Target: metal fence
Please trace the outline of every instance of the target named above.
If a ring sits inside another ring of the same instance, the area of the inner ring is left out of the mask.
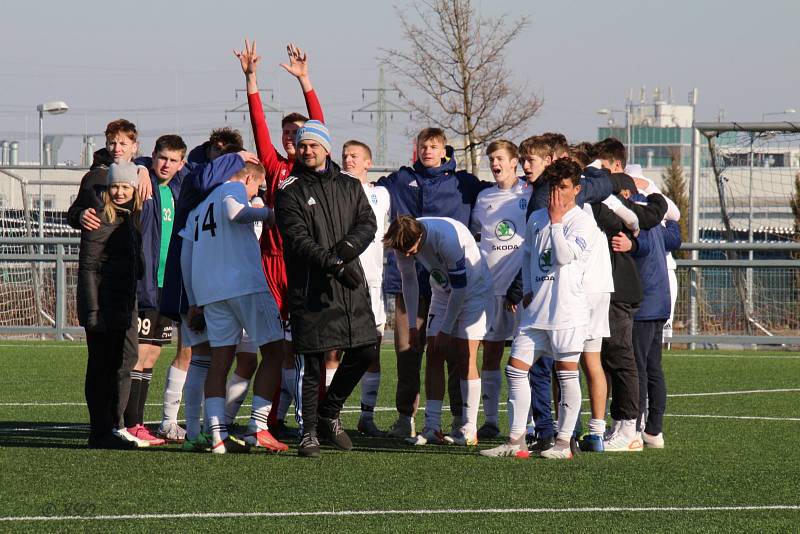
[[[677,260],[678,291],[672,337],[665,342],[709,345],[800,345],[800,260],[700,260]],[[76,299],[78,255],[68,249],[78,246],[79,239],[34,238],[0,238],[0,250],[9,246],[24,247],[35,252],[3,254],[0,263],[0,336],[45,336],[60,339],[84,334],[77,322]],[[687,245],[687,248],[746,251],[748,246],[762,251],[767,244],[745,244],[717,244]],[[800,250],[800,245],[782,244],[781,248]],[[41,246],[45,253],[37,252]]]

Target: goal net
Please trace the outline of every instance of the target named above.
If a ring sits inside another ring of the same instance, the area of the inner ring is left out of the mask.
[[[800,127],[790,124],[733,123],[720,126],[718,131],[706,123],[701,130],[708,142],[707,161],[703,161],[698,191],[700,196],[699,237],[704,242],[738,242],[775,243],[798,241],[798,222],[793,211],[793,204],[798,199],[800,171]],[[797,335],[800,331],[800,283],[800,272],[794,267],[716,267],[700,269],[701,299],[700,316],[702,330],[712,333],[758,335]],[[700,253],[703,259],[792,259],[792,251],[768,249],[755,251],[716,251]]]
[[[80,233],[66,223],[66,211],[77,193],[82,173],[75,170],[59,171],[54,177],[47,174],[40,178],[38,169],[0,169],[0,327],[54,326],[56,313],[56,268],[55,255],[59,244],[42,245],[17,242],[21,239],[42,237],[59,239],[64,246],[65,255],[78,255],[78,245],[69,243],[69,238],[80,237]],[[77,279],[77,261],[68,259],[65,263],[66,284],[65,288],[66,326],[78,325],[75,310],[75,290]],[[19,255],[35,256],[48,259],[44,261],[20,260]]]

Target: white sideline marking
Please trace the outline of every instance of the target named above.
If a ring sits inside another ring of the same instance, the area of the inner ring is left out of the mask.
[[[684,393],[668,394],[667,397],[694,397],[717,396],[731,396],[753,394],[782,393],[787,393],[800,392],[800,388],[781,388],[777,389],[740,390],[732,391],[711,392],[695,393]],[[85,406],[85,402],[54,402],[50,403],[42,402],[8,402],[4,403],[0,403],[0,407],[49,407],[72,406]],[[360,407],[353,405],[351,406],[345,406],[341,413],[360,413]],[[396,408],[390,407],[375,407],[375,411],[392,411]],[[147,403],[146,406],[162,406],[162,403]],[[241,405],[243,407],[251,407],[251,404],[246,403]],[[589,398],[583,398],[582,402],[588,402]],[[448,405],[443,405],[443,409],[449,409]]]
[[[670,357],[689,358],[712,358],[735,359],[762,359],[766,360],[771,359],[780,360],[789,359],[787,360],[800,359],[800,355],[793,354],[781,355],[759,355],[755,353],[751,355],[747,354],[721,354],[699,353],[673,353],[665,351],[662,354],[662,358]]]
[[[767,421],[786,422],[800,422],[800,418],[796,417],[745,416],[708,414],[677,414],[665,413],[664,417],[685,418],[703,418],[737,420]],[[22,432],[34,433],[38,432],[88,430],[88,424],[81,423],[77,423],[72,425],[62,425],[42,427],[34,427],[0,428],[0,435]],[[360,410],[342,410],[342,414],[351,414],[360,413]],[[249,420],[250,416],[246,415],[236,416],[236,420]],[[143,421],[147,425],[156,425],[162,421]],[[376,408],[376,411],[393,411],[395,408]],[[583,411],[580,415],[591,415],[590,411]],[[498,412],[505,413],[507,410],[501,408]],[[179,419],[178,423],[184,423],[185,419]]]
[[[625,512],[629,513],[654,512],[729,512],[752,511],[800,511],[800,505],[776,505],[746,506],[707,506],[627,507],[515,508],[455,509],[360,510],[355,510],[296,512],[225,512],[142,514],[79,516],[8,516],[0,517],[1,522],[35,521],[40,522],[67,521],[98,521],[121,520],[224,518],[290,517],[355,516],[412,515],[488,514],[537,514],[560,513],[614,513]]]
[[[669,417],[696,418],[705,418],[726,419],[749,420],[776,421],[800,422],[800,418],[778,417],[754,416],[733,416],[725,415],[703,414],[675,414],[665,413],[664,416]]]

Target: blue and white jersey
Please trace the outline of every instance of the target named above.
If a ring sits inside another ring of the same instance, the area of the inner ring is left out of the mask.
[[[547,209],[535,210],[528,221],[523,248],[523,285],[525,294],[532,293],[533,299],[529,306],[521,311],[520,328],[534,328],[546,330],[557,330],[586,325],[589,321],[589,309],[583,284],[584,276],[596,237],[597,226],[593,218],[579,207],[575,206],[565,214],[561,223],[551,224]]]
[[[483,191],[479,194],[472,212],[470,228],[474,234],[480,234],[479,247],[484,256],[493,279],[493,291],[495,296],[504,296],[508,288],[518,273],[522,263],[522,246],[525,231],[527,206],[531,192],[524,182],[518,181],[509,189],[501,189],[496,185]]]
[[[492,289],[492,279],[487,265],[469,229],[463,224],[453,219],[434,217],[423,217],[417,219],[425,228],[424,240],[414,257],[406,257],[397,253],[397,262],[403,282],[403,293],[409,318],[415,316],[418,297],[414,261],[419,262],[430,274],[430,283],[434,299],[440,299],[448,302],[447,310],[442,331],[450,332],[465,300],[476,298],[483,299],[490,298]]]
[[[359,256],[368,286],[374,288],[381,288],[383,279],[383,245],[382,241],[390,208],[390,196],[386,188],[369,184],[362,184],[369,203],[375,215],[377,226],[375,237],[366,250]]]

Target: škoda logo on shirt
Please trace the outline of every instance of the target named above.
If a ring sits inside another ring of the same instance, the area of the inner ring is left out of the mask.
[[[442,288],[447,288],[449,282],[447,277],[445,273],[437,269],[433,269],[430,274],[431,278]]]
[[[539,267],[542,272],[547,272],[551,269],[552,265],[552,249],[547,249],[542,251],[539,257],[538,264],[539,262]]]
[[[495,230],[495,234],[498,239],[502,241],[506,241],[512,239],[516,234],[516,229],[515,225],[512,221],[508,220],[501,220],[496,226]]]

